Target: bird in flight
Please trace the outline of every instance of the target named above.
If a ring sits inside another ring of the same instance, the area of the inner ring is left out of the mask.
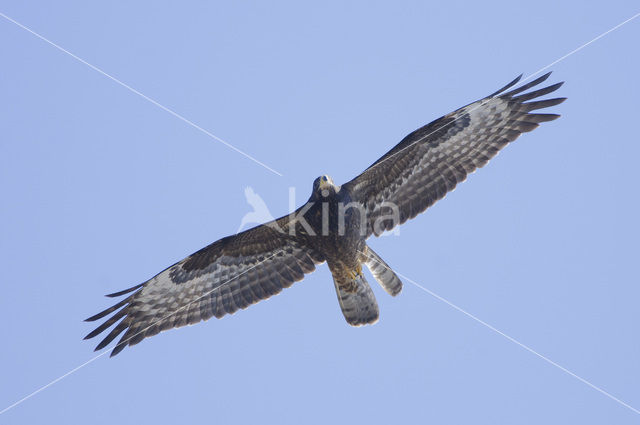
[[[365,264],[377,282],[393,297],[401,291],[402,283],[395,273],[365,242],[372,235],[378,236],[424,211],[465,179],[468,174],[483,166],[503,148],[524,132],[533,131],[540,123],[556,119],[560,115],[532,112],[559,104],[566,98],[538,99],[560,88],[560,83],[528,91],[548,79],[549,73],[531,82],[512,89],[520,80],[520,76],[495,93],[443,116],[409,134],[398,144],[354,179],[338,187],[328,175],[320,176],[314,181],[311,196],[305,204],[291,214],[217,241],[169,267],[144,283],[106,296],[113,297],[127,296],[116,304],[85,320],[94,321],[110,316],[84,339],[92,338],[115,325],[95,349],[99,351],[124,332],[110,356],[159,332],[230,314],[279,293],[314,270],[316,265],[326,262],[332,275],[342,313],[349,324],[355,326],[375,323],[380,315],[376,299],[361,269]]]

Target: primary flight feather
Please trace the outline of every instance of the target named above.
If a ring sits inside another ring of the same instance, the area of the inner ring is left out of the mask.
[[[278,293],[314,270],[316,265],[326,262],[332,274],[341,309],[348,323],[357,326],[376,322],[379,316],[377,302],[362,272],[362,263],[369,268],[375,278],[390,295],[398,295],[403,284],[393,271],[365,242],[372,234],[377,236],[424,211],[465,179],[468,174],[485,165],[497,152],[524,132],[534,130],[540,123],[556,119],[560,115],[534,112],[563,102],[566,98],[537,99],[558,89],[562,83],[528,91],[546,80],[550,73],[508,92],[519,81],[519,77],[493,94],[441,117],[406,136],[402,141],[353,180],[337,187],[329,176],[318,177],[314,182],[311,196],[305,204],[292,214],[215,242],[166,269],[144,283],[107,296],[112,297],[127,296],[115,305],[87,319],[93,321],[112,315],[84,339],[92,338],[115,325],[95,349],[100,350],[122,334],[111,355],[162,331],[233,313]]]

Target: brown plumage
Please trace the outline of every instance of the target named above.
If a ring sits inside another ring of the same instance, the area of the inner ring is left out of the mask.
[[[325,175],[315,180],[310,200],[293,214],[215,242],[168,268],[146,282],[108,296],[128,296],[116,304],[86,320],[94,321],[114,314],[85,338],[91,338],[116,325],[95,348],[100,350],[124,332],[111,355],[162,331],[229,314],[276,294],[314,270],[315,266],[326,261],[332,274],[341,309],[348,323],[355,326],[372,323],[378,320],[378,305],[362,271],[362,263],[369,268],[373,276],[390,295],[398,295],[403,285],[391,268],[365,242],[371,234],[378,236],[422,212],[464,180],[468,174],[485,165],[497,152],[524,132],[531,131],[541,123],[556,119],[560,115],[531,112],[561,103],[565,98],[533,100],[557,90],[563,83],[525,92],[549,78],[548,74],[508,92],[519,81],[519,77],[492,95],[454,111],[413,132],[356,178],[338,187]],[[346,212],[340,206],[351,205],[357,207]],[[342,213],[343,227],[338,226]]]

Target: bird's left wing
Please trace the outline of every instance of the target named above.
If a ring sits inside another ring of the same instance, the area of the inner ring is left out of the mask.
[[[348,190],[353,200],[363,205],[366,213],[366,237],[372,234],[378,235],[416,216],[453,189],[477,168],[484,166],[500,149],[523,133],[535,129],[540,123],[558,118],[556,114],[531,113],[532,111],[561,103],[565,98],[530,101],[559,89],[562,82],[526,93],[526,91],[546,80],[550,73],[508,92],[504,92],[519,82],[519,77],[492,95],[450,113],[413,132],[356,178],[343,185],[341,190]]]
[[[84,339],[94,337],[120,321],[98,345],[95,350],[103,349],[120,334],[126,331],[113,350],[111,356],[118,353],[128,345],[133,345],[162,331],[196,323],[214,316],[220,318],[278,293],[314,270],[316,265],[324,261],[321,255],[287,233],[289,217],[285,216],[277,220],[219,240],[166,269],[148,281],[129,289],[108,295],[114,297],[132,293],[115,305],[91,317],[86,321],[94,321],[115,313]]]

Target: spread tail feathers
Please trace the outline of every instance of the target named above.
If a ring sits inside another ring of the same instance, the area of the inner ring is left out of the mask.
[[[344,316],[347,322],[354,327],[377,322],[379,315],[379,309],[374,295],[372,290],[361,271],[356,273],[345,269],[337,270],[331,269],[338,298]]]
[[[365,262],[367,266],[376,280],[383,288],[386,292],[393,296],[395,296],[401,292],[403,284],[398,277],[388,265],[369,247],[367,247],[367,258]]]

